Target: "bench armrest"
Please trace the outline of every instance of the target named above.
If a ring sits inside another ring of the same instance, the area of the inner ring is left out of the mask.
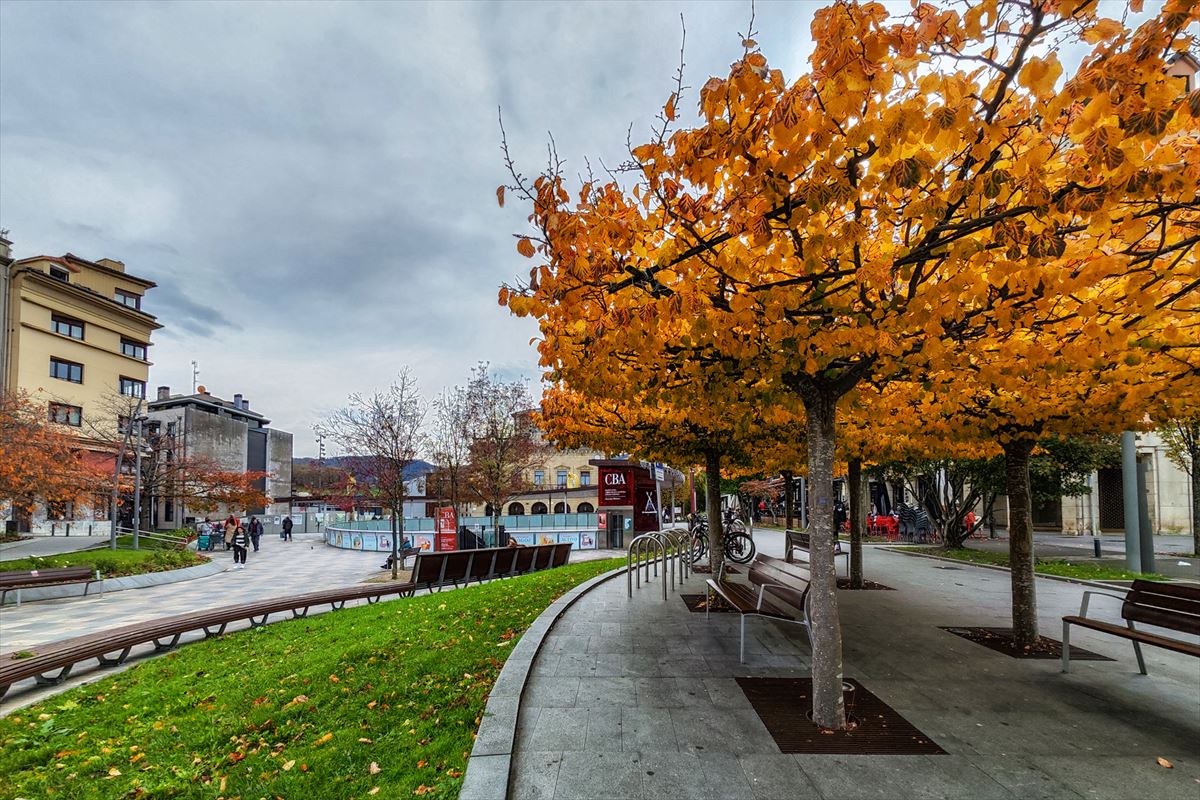
[[[757,611],[761,609],[765,591],[768,588],[780,588],[792,591],[799,591],[796,587],[785,584],[771,583],[765,583],[758,585],[760,586],[758,600],[756,606]]]
[[[1119,595],[1108,592],[1093,590],[1086,590],[1083,595],[1079,615],[1081,617],[1086,617],[1091,595],[1096,595],[1116,599],[1122,602],[1126,599],[1124,595]]]

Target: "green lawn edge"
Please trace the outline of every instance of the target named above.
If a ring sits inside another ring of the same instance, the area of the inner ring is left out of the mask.
[[[1035,563],[1035,573],[1084,580],[1113,581],[1130,581],[1138,579],[1157,581],[1169,580],[1168,576],[1152,573],[1133,572],[1101,563],[1085,563],[1073,562],[1061,559],[1044,559],[1036,558]],[[932,546],[930,547],[912,547],[896,548],[904,551],[937,556],[966,562],[1007,568],[1009,564],[1008,554],[1004,552],[975,550],[968,548],[954,549]]]
[[[625,563],[623,558],[578,563],[540,573],[463,589],[378,603],[311,618],[281,622],[193,644],[0,719],[0,798],[275,798],[456,798],[488,695],[513,644],[547,606],[574,586]]]
[[[0,571],[16,571],[65,567],[88,567],[93,570],[99,570],[102,577],[109,578],[172,570],[195,566],[205,563],[209,560],[190,550],[151,548],[138,550],[112,549],[102,547],[42,557],[35,556],[18,559],[0,561]]]

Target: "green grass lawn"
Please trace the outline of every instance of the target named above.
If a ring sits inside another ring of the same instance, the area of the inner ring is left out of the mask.
[[[32,557],[13,560],[0,561],[0,571],[7,571],[86,566],[101,573],[102,577],[115,577],[183,568],[205,563],[206,559],[189,550],[151,548],[134,551],[124,549],[112,550],[105,547],[43,557]]]
[[[88,686],[79,687],[0,720],[0,798],[314,798],[456,798],[487,696],[513,644],[545,607],[576,584],[624,563],[624,558],[580,563],[536,574],[465,589],[379,603],[312,618],[277,623],[186,646]]]
[[[1060,559],[1039,559],[1035,560],[1035,573],[1087,580],[1131,581],[1136,579],[1155,580],[1159,581],[1169,579],[1164,575],[1132,572],[1103,563],[1072,562]],[[1007,567],[1009,563],[1008,554],[1004,552],[975,550],[967,548],[950,550],[940,547],[908,547],[903,549],[908,552],[914,552],[951,558],[972,563]]]

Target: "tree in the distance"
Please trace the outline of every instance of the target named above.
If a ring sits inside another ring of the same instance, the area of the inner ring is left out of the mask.
[[[406,366],[391,385],[369,395],[351,394],[346,406],[331,413],[322,425],[345,453],[360,457],[361,470],[392,513],[392,578],[397,580],[399,567],[399,541],[403,535],[404,503],[408,495],[408,469],[418,458],[425,445],[424,422],[426,410],[415,379]]]
[[[433,402],[430,436],[430,457],[438,467],[430,477],[430,492],[440,498],[445,496],[454,510],[456,519],[461,517],[467,489],[467,482],[470,465],[471,435],[471,413],[472,407],[467,389],[461,386],[456,386],[443,391]]]
[[[1191,487],[1193,554],[1200,556],[1200,417],[1188,419],[1179,419],[1173,420],[1160,428],[1159,432],[1167,445],[1167,457],[1189,477]]]

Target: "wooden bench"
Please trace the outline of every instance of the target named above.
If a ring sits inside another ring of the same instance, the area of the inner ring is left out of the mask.
[[[420,553],[413,567],[411,579],[417,588],[440,591],[446,585],[458,586],[498,578],[509,577],[561,566],[568,562],[571,548],[571,543],[512,548],[508,547]]]
[[[1098,591],[1085,591],[1078,616],[1063,617],[1062,672],[1068,672],[1070,655],[1069,638],[1070,625],[1076,625],[1131,640],[1141,674],[1148,674],[1140,645],[1145,644],[1200,658],[1200,644],[1189,642],[1136,629],[1135,621],[1200,637],[1200,586],[1135,580],[1127,594],[1121,595]],[[1125,622],[1124,626],[1087,617],[1090,595],[1111,597],[1122,601],[1121,617]]]
[[[114,666],[125,662],[134,646],[152,643],[159,651],[173,649],[185,633],[203,631],[206,638],[223,634],[229,624],[245,620],[253,627],[264,625],[271,614],[290,612],[292,619],[307,616],[311,608],[327,604],[334,610],[339,610],[350,600],[365,599],[372,604],[387,595],[411,596],[416,588],[410,581],[380,584],[369,584],[214,608],[122,626],[95,633],[0,654],[0,698],[17,681],[33,678],[41,685],[57,684],[66,680],[77,664],[96,658],[101,666]]]
[[[807,605],[810,577],[807,568],[783,560],[759,554],[750,564],[747,575],[749,584],[725,581],[723,573],[716,579],[707,579],[708,594],[706,608],[706,618],[715,594],[736,610],[740,616],[740,633],[739,662],[744,661],[745,623],[748,616],[759,616],[803,625],[811,640],[809,615]],[[774,600],[779,600],[800,610],[799,616],[780,607]]]
[[[811,543],[811,536],[807,531],[785,530],[785,559],[789,564],[794,562],[793,550],[805,554],[806,561],[810,561]],[[849,570],[849,551],[843,548],[843,542],[839,539],[835,539],[834,554],[836,565],[836,557],[841,556],[847,558],[847,574]]]
[[[85,583],[85,595],[89,592],[91,584],[103,580],[98,572],[88,567],[62,567],[42,569],[9,571],[0,572],[0,606],[4,601],[9,591],[16,591],[16,606],[21,604],[21,589],[45,586]]]

